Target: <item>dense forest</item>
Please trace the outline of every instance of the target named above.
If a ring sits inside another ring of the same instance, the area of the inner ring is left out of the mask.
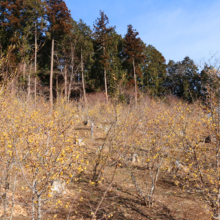
[[[82,99],[86,102],[86,93],[105,92],[106,103],[109,97],[114,97],[123,102],[129,102],[132,96],[136,103],[139,96],[146,93],[151,96],[159,96],[174,95],[182,98],[190,102],[200,99],[205,100],[207,88],[211,83],[207,73],[213,67],[205,64],[201,72],[192,60],[187,55],[182,61],[176,62],[172,60],[166,61],[161,52],[148,42],[143,42],[138,36],[139,34],[132,25],[128,25],[126,35],[123,37],[116,32],[116,26],[109,26],[109,20],[106,14],[101,11],[92,29],[81,20],[77,22],[70,16],[70,12],[63,0],[19,0],[15,1],[11,0],[1,0],[0,5],[0,71],[2,84],[9,86],[13,94],[23,90],[27,95],[27,99],[34,98],[36,103],[36,96],[44,96],[53,106],[53,100],[59,97],[65,98],[67,100],[73,99],[77,100]]]

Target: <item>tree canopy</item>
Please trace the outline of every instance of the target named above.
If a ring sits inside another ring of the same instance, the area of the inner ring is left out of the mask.
[[[94,23],[93,30],[85,23],[81,20],[77,22],[70,16],[70,12],[64,0],[49,0],[45,1],[41,0],[19,0],[15,1],[11,0],[2,0],[0,3],[0,56],[6,56],[12,65],[1,68],[2,79],[6,76],[13,75],[16,71],[16,87],[29,88],[35,86],[35,90],[44,95],[48,96],[48,86],[50,85],[51,100],[59,96],[64,96],[69,100],[72,98],[81,98],[83,93],[90,92],[105,92],[107,101],[109,96],[123,95],[126,90],[133,91],[134,86],[136,101],[140,92],[144,94],[149,94],[153,96],[163,96],[169,94],[179,97],[191,102],[201,98],[205,100],[208,86],[214,86],[214,83],[207,71],[213,69],[206,64],[201,72],[200,72],[192,59],[187,56],[181,61],[175,62],[171,60],[167,63],[163,55],[152,45],[142,41],[138,32],[134,29],[132,25],[128,25],[127,32],[124,37],[117,33],[115,26],[110,25],[108,17],[102,10]],[[35,85],[28,87],[27,74],[27,68],[32,65],[34,59],[38,70],[34,75],[35,79]],[[56,87],[53,86],[56,81]]]

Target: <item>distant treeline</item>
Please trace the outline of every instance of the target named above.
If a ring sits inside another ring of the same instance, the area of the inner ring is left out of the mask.
[[[107,101],[109,96],[116,96],[122,101],[126,101],[126,91],[133,91],[136,103],[139,93],[146,93],[152,96],[163,96],[171,94],[185,99],[190,102],[200,99],[205,100],[208,87],[213,86],[214,82],[210,78],[208,72],[214,68],[206,64],[201,72],[192,60],[187,56],[182,61],[176,62],[171,60],[167,62],[161,53],[154,46],[144,43],[138,36],[138,32],[129,24],[126,35],[123,37],[117,33],[115,27],[109,25],[109,19],[102,10],[92,29],[81,20],[77,22],[71,18],[68,8],[63,0],[1,0],[0,3],[0,79],[2,83],[12,82],[12,91],[18,91],[23,90],[27,92],[28,97],[39,94],[50,97],[51,107],[53,104],[53,99],[57,97],[65,97],[66,99],[83,97],[86,102],[86,93],[95,92],[105,92]]]

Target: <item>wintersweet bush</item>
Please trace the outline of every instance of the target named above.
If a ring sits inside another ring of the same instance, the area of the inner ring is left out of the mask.
[[[117,104],[106,104],[97,102],[90,106],[84,107],[60,100],[56,103],[52,113],[47,102],[42,102],[35,106],[26,103],[16,98],[11,98],[0,96],[0,133],[1,193],[3,200],[0,212],[5,219],[17,213],[22,213],[35,219],[42,219],[47,213],[58,213],[61,208],[69,207],[68,197],[74,197],[76,192],[71,189],[70,184],[80,178],[79,174],[86,171],[90,178],[90,182],[94,187],[98,184],[109,184],[108,189],[112,189],[117,173],[121,172],[120,167],[124,167],[122,177],[125,173],[131,177],[123,180],[123,184],[133,184],[134,188],[142,203],[151,206],[156,202],[157,182],[161,174],[170,173],[176,185],[180,186],[187,192],[199,194],[201,199],[206,201],[213,216],[218,216],[219,162],[219,116],[216,107],[218,103],[213,103],[213,111],[198,103],[192,104],[183,103],[177,100],[165,102],[158,100],[148,99],[136,106]],[[105,192],[97,207],[93,207],[96,211],[92,218],[98,213],[106,194]],[[79,146],[79,138],[85,142],[85,146]],[[207,136],[211,137],[210,143],[204,143]],[[88,125],[83,124],[85,119],[89,121]],[[93,136],[88,130],[93,127]],[[26,203],[20,203],[21,199]],[[90,156],[86,157],[89,151]]]
[[[12,214],[19,197],[23,197],[26,202],[25,212],[29,216],[35,217],[37,208],[37,219],[41,219],[44,214],[49,210],[56,209],[65,202],[66,189],[70,183],[78,174],[86,169],[86,161],[83,160],[83,157],[86,153],[83,149],[76,145],[77,134],[74,129],[78,119],[74,117],[75,113],[75,109],[67,109],[67,107],[57,108],[51,115],[47,103],[42,103],[41,110],[29,106],[25,103],[23,103],[16,99],[5,99],[0,97],[0,137],[1,173],[1,191],[4,200],[3,211],[5,217]],[[54,194],[53,186],[53,182],[58,180],[62,182],[63,190],[59,191]],[[8,207],[11,207],[9,211]]]

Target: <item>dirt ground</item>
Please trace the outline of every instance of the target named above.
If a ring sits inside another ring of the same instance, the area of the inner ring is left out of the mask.
[[[188,220],[194,220],[196,219],[205,220],[209,219],[210,215],[207,209],[204,208],[204,203],[199,200],[199,195],[195,195],[186,193],[172,183],[172,178],[168,175],[161,177],[158,182],[155,194],[155,201],[153,207],[148,207],[143,204],[133,185],[130,181],[123,181],[127,179],[126,174],[126,170],[121,170],[116,177],[111,191],[108,192],[97,214],[97,219],[131,220],[154,219]],[[74,219],[78,220],[83,219],[87,220],[92,218],[91,213],[96,208],[108,186],[107,182],[100,185],[91,185],[90,182],[91,177],[89,172],[81,175],[81,179],[70,186],[68,190],[78,192],[80,187],[81,191],[70,209],[72,210],[63,208],[51,212],[43,217],[43,219],[68,219]],[[29,217],[15,216],[13,220],[25,220],[32,219]],[[71,202],[73,198],[65,200]],[[122,177],[121,172],[126,175]]]

